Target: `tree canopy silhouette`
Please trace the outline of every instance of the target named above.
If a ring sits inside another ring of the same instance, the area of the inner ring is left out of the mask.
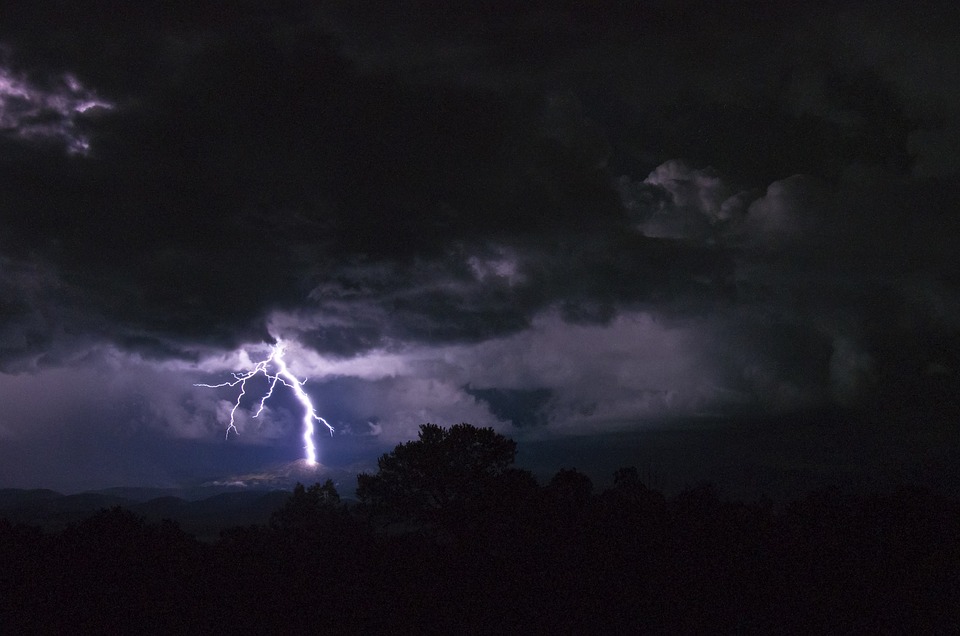
[[[418,440],[399,444],[392,452],[382,455],[378,461],[378,472],[373,475],[363,473],[358,476],[357,494],[360,501],[394,518],[433,522],[469,511],[497,492],[500,480],[513,472],[511,468],[516,454],[516,443],[488,428],[479,428],[463,422],[448,429],[429,423],[420,426]]]
[[[281,530],[291,530],[314,529],[331,520],[338,512],[340,501],[340,497],[332,480],[328,478],[323,484],[317,483],[305,488],[303,484],[297,483],[289,500],[271,515],[270,523],[271,527]]]

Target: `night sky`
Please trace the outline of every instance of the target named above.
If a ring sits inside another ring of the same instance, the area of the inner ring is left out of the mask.
[[[0,12],[0,487],[48,487],[68,491],[119,485],[168,486],[248,475],[303,458],[300,405],[282,387],[255,420],[252,409],[267,383],[252,384],[237,414],[238,435],[224,436],[237,390],[195,387],[227,381],[267,355],[276,338],[288,343],[286,360],[336,434],[317,436],[321,466],[352,492],[351,477],[427,423],[490,426],[518,441],[521,463],[543,473],[575,465],[601,483],[619,466],[635,464],[655,481],[726,479],[760,491],[836,478],[871,484],[900,480],[960,485],[960,46],[960,8],[951,1],[919,10],[903,3],[633,2],[195,2],[8,2]]]

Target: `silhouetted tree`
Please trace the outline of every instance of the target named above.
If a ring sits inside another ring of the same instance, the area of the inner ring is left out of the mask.
[[[561,468],[553,477],[547,485],[547,491],[551,497],[567,505],[582,507],[590,500],[593,489],[592,480],[585,474],[578,471],[574,468]]]
[[[378,461],[378,472],[373,475],[365,473],[358,475],[358,498],[373,509],[396,519],[405,519],[431,523],[441,521],[454,522],[482,504],[486,496],[498,490],[499,479],[507,475],[516,455],[516,443],[488,428],[479,428],[462,422],[448,429],[432,424],[420,425],[419,439],[398,445],[392,452],[382,455]]]
[[[666,500],[661,492],[649,488],[642,480],[637,469],[633,466],[620,468],[614,472],[614,485],[599,496],[605,533],[616,538],[622,548],[632,550],[636,555],[641,551],[649,552],[653,549],[658,549],[666,535],[667,511]]]
[[[340,497],[332,480],[328,479],[322,484],[316,483],[306,489],[301,483],[297,483],[292,494],[283,507],[275,511],[271,516],[270,523],[271,527],[280,530],[313,529],[325,522],[329,522],[336,513],[340,502]]]

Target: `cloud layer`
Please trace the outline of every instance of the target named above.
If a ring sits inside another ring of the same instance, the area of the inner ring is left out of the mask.
[[[960,367],[958,316],[956,134],[954,13],[927,19],[889,6],[844,8],[835,20],[817,6],[740,12],[663,3],[628,9],[558,9],[542,4],[497,10],[329,7],[288,10],[239,4],[215,16],[202,7],[122,8],[95,3],[85,8],[22,8],[0,20],[0,392],[7,401],[0,437],[19,440],[46,431],[134,427],[175,439],[212,439],[234,397],[189,385],[230,376],[275,337],[295,343],[293,366],[348,444],[381,448],[409,438],[424,421],[489,425],[528,438],[635,428],[667,418],[835,407],[888,413],[953,408]],[[280,403],[260,422],[244,421],[244,444],[276,445],[295,424],[294,406]]]

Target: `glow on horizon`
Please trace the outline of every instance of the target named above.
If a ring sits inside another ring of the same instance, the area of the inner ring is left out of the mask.
[[[230,412],[230,421],[225,433],[227,439],[231,430],[236,434],[240,434],[235,424],[235,414],[246,391],[246,381],[261,373],[270,381],[269,388],[259,401],[259,407],[253,417],[258,417],[265,407],[265,401],[271,397],[278,382],[291,389],[304,408],[303,425],[303,437],[306,453],[306,460],[309,465],[316,465],[316,446],[314,440],[316,422],[324,424],[332,435],[335,430],[324,418],[317,414],[309,396],[302,387],[306,380],[300,381],[291,373],[283,356],[286,350],[283,342],[279,340],[272,347],[268,357],[256,363],[251,371],[244,373],[233,372],[234,380],[216,384],[197,383],[193,386],[211,388],[234,387],[239,385],[240,391]],[[274,373],[270,372],[271,363],[275,369]]]

